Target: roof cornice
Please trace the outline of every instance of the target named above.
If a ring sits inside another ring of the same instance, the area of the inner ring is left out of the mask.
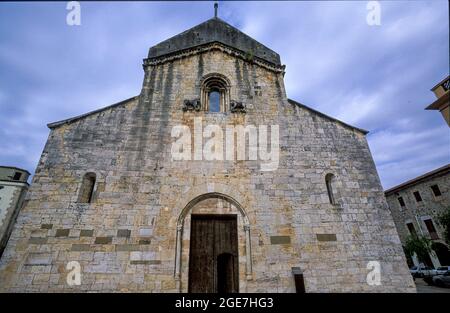
[[[450,79],[450,75],[449,75],[443,79],[433,87],[429,90],[431,91],[434,91],[436,89],[446,81]]]
[[[424,109],[426,110],[441,110],[446,107],[449,106],[450,98],[450,91],[447,91],[445,94],[436,100],[431,104]]]
[[[215,50],[221,51],[235,57],[237,57],[245,61],[254,63],[270,71],[278,73],[282,73],[284,76],[285,70],[285,65],[279,65],[268,61],[263,59],[256,56],[249,55],[243,51],[220,42],[216,41],[204,44],[193,47],[173,52],[156,57],[144,59],[143,66],[145,68],[149,66],[153,66],[162,64],[176,60],[203,53]]]
[[[23,187],[24,186],[28,187],[31,185],[26,181],[22,181],[4,180],[0,179],[0,183],[2,183],[4,185],[15,186],[19,186]]]
[[[30,172],[25,169],[16,167],[14,166],[6,166],[0,165],[0,168],[9,169],[17,170],[25,172],[28,174],[30,174]]]

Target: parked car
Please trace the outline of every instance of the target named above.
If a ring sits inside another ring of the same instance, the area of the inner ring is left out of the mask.
[[[437,274],[437,271],[429,266],[420,265],[418,266],[414,266],[410,268],[410,272],[414,278],[421,278],[433,276]]]
[[[441,275],[447,272],[448,271],[450,271],[450,266],[442,266],[438,268],[437,269],[437,275]]]
[[[446,271],[445,273],[441,275],[437,275],[432,278],[433,284],[440,287],[450,287],[450,271]]]

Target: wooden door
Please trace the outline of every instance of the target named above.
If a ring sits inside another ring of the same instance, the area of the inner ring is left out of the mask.
[[[189,261],[189,276],[188,291],[196,293],[213,293],[220,292],[225,293],[238,292],[238,256],[237,233],[237,215],[191,215],[191,222],[190,254]]]

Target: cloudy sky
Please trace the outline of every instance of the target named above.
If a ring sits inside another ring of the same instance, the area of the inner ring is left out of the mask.
[[[366,1],[332,2],[220,2],[219,17],[248,34],[280,54],[286,69],[285,79],[288,96],[318,110],[361,128],[369,130],[368,140],[384,187],[387,188],[448,163],[450,159],[450,132],[439,112],[423,110],[436,98],[429,89],[449,74],[449,25],[447,0],[406,2],[398,1],[381,2],[381,26],[369,26],[366,21],[367,14]],[[0,3],[0,164],[21,167],[34,172],[49,132],[46,124],[90,111],[136,95],[140,92],[143,77],[142,62],[151,46],[210,18],[213,14],[213,4],[209,2],[137,2],[81,3],[81,26],[67,26],[66,21],[66,2],[53,3]]]

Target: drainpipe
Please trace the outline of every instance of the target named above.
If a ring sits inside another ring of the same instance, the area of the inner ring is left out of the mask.
[[[415,215],[415,217],[417,224],[418,224],[421,235],[424,236],[424,234],[421,223],[420,223],[417,215]]]

